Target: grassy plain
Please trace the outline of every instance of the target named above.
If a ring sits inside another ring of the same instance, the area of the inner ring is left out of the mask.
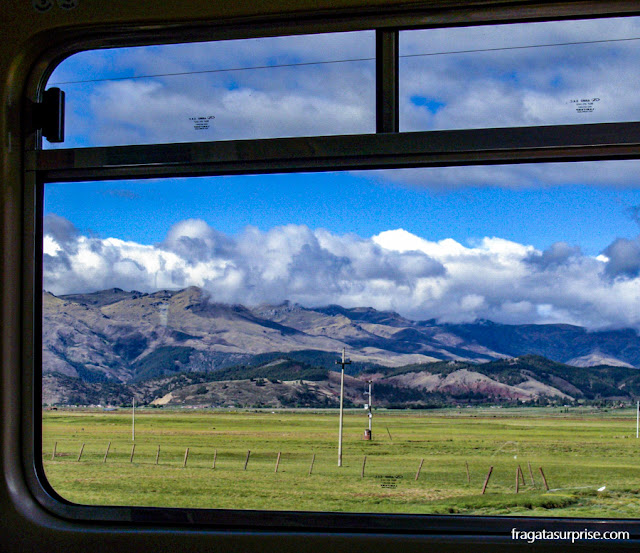
[[[343,467],[337,467],[337,411],[273,411],[251,412],[137,410],[136,415],[135,453],[132,461],[131,412],[49,411],[43,413],[43,462],[47,477],[54,489],[66,499],[80,504],[326,511],[636,518],[640,516],[640,441],[635,438],[635,414],[634,410],[598,411],[585,408],[546,408],[496,409],[491,408],[431,411],[376,411],[372,442],[361,439],[367,420],[362,410],[345,413]],[[515,481],[518,464],[523,469],[525,482],[515,494]],[[494,467],[485,495],[480,492],[490,466]],[[543,467],[551,491],[545,491],[538,467]],[[415,479],[420,460],[424,459],[419,479]],[[105,463],[104,458],[108,441],[112,443]],[[183,467],[186,447],[189,451],[187,466]],[[308,473],[314,453],[315,459],[312,475]],[[278,451],[281,455],[277,474],[275,468]],[[365,454],[365,478],[360,477]],[[527,463],[533,468],[534,488]],[[244,471],[248,449],[252,453]],[[55,442],[57,455],[51,459]],[[161,453],[155,465],[158,445]],[[77,461],[83,443],[82,458]],[[465,463],[469,466],[469,483]]]

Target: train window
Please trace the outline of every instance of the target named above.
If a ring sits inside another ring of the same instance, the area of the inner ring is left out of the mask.
[[[43,461],[48,481],[61,496],[78,504],[258,510],[613,518],[635,517],[636,398],[640,392],[640,275],[637,161],[281,174],[46,184],[44,198],[43,281]],[[347,352],[342,442],[340,438],[341,354]]]
[[[367,133],[375,131],[374,55],[374,33],[370,31],[262,38],[86,51],[72,56],[59,65],[49,80],[49,85],[64,89],[67,101],[66,147],[78,147],[283,137],[290,136]],[[45,143],[46,147],[53,148],[56,144]]]
[[[34,495],[52,511],[72,519],[289,528],[497,533],[512,528],[514,515],[557,528],[591,528],[608,518],[608,528],[628,529],[614,520],[637,517],[633,462],[640,410],[638,186],[640,127],[634,91],[640,83],[633,59],[640,38],[637,18],[503,24],[516,16],[479,15],[470,28],[440,27],[466,23],[449,13],[345,22],[289,24],[290,36],[269,36],[281,30],[265,24],[265,37],[198,42],[116,48],[117,37],[63,61],[46,81],[67,93],[66,140],[41,143],[47,102],[33,108],[35,128],[25,155],[25,224],[36,238],[25,270],[36,284],[24,318],[33,317],[34,416],[40,424],[33,434]]]
[[[616,18],[605,21],[595,20],[530,23],[517,25],[447,29],[412,30],[400,32],[400,108],[401,130],[405,131],[635,121],[640,118],[640,107],[634,93],[640,83],[636,61],[640,47],[640,18]]]

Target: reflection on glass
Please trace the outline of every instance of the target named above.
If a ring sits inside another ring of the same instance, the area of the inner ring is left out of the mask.
[[[405,131],[637,121],[640,115],[640,107],[636,92],[640,84],[640,73],[637,62],[640,51],[640,18],[537,23],[446,29],[408,31],[400,33],[400,59],[401,130]]]

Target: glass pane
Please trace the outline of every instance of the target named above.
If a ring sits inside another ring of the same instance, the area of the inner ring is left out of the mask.
[[[66,92],[66,139],[63,144],[51,145],[45,141],[45,147],[76,147],[341,134],[375,132],[374,37],[372,32],[343,33],[252,39],[88,51],[70,57],[57,67],[47,86],[58,86]]]
[[[45,189],[43,327],[43,460],[48,480],[63,497],[78,503],[280,510],[638,518],[636,402],[640,396],[640,263],[638,161],[389,171],[240,176],[208,178],[48,184]],[[342,466],[338,467],[341,358],[343,350],[352,363],[346,365]],[[492,473],[484,494],[483,485],[491,466]]]
[[[640,17],[601,20],[552,22],[409,31],[400,33],[400,105],[401,131],[411,131],[634,121],[640,120],[640,105],[636,91],[640,85],[640,72],[637,61],[640,50]]]

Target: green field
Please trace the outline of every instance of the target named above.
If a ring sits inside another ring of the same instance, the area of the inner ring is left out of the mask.
[[[134,458],[131,462],[132,424],[130,411],[47,411],[43,413],[43,462],[49,483],[66,499],[84,504],[287,510],[416,513],[635,518],[640,517],[640,441],[635,436],[635,412],[631,410],[599,411],[585,408],[511,409],[481,409],[430,411],[377,411],[372,442],[361,439],[367,420],[361,409],[345,413],[343,467],[337,467],[338,416],[336,411],[274,411],[250,412],[137,410]],[[515,493],[517,466],[523,469],[525,484]],[[484,496],[480,493],[490,466],[494,468]],[[539,468],[543,468],[550,490],[545,490]],[[423,463],[418,481],[415,477],[422,458]],[[535,488],[532,484],[528,462],[532,466]],[[313,454],[315,458],[312,474],[308,475]],[[186,448],[190,448],[186,468],[184,464]],[[277,474],[275,469],[278,452],[281,456]],[[104,462],[108,441],[112,444]]]

